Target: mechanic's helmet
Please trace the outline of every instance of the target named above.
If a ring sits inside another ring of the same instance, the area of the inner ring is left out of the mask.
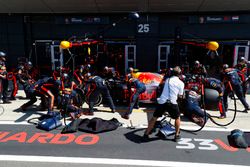
[[[0,60],[2,61],[6,61],[6,54],[4,52],[0,51]]]
[[[88,63],[86,66],[86,70],[87,68],[89,70],[91,67],[90,63],[89,65]]]
[[[60,65],[58,68],[57,66],[55,70],[57,71],[60,71],[61,69]]]
[[[34,67],[33,66],[32,62],[30,61],[28,61],[27,66],[30,68]]]
[[[18,68],[18,70],[24,70],[24,66],[23,65],[19,65]]]
[[[229,66],[228,64],[227,64],[223,64],[223,70],[224,70],[230,67]]]
[[[84,65],[80,65],[79,67],[80,69],[84,69],[86,67]]]
[[[84,76],[84,80],[86,81],[91,77],[91,73],[86,73]]]
[[[79,68],[80,72],[83,72],[85,68],[85,66],[84,65],[80,65]]]
[[[193,91],[198,92],[199,89],[198,86],[192,86],[191,89]]]
[[[89,77],[91,76],[91,73],[87,73],[86,76]]]
[[[68,80],[69,79],[69,75],[67,73],[63,73],[62,76],[64,80]]]
[[[108,66],[105,66],[104,69],[104,71],[108,71],[109,67],[108,69]]]
[[[129,73],[131,73],[135,70],[131,67],[129,67],[127,71]]]
[[[32,63],[30,62],[32,61],[28,61],[25,65],[27,69],[28,67],[29,69],[33,67]]]
[[[1,51],[0,52],[0,57],[6,57],[6,53],[5,53]]]
[[[244,57],[240,57],[239,62],[245,62],[245,58]]]
[[[194,66],[199,66],[200,64],[200,63],[197,59],[194,64],[196,65]]]

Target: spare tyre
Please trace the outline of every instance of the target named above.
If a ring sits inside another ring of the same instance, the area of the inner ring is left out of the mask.
[[[205,88],[205,104],[206,110],[218,110],[219,96],[219,94],[217,90],[208,88]]]

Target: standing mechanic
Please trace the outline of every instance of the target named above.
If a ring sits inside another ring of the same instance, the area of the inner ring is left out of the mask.
[[[237,71],[239,76],[240,76],[242,83],[243,93],[244,97],[245,97],[247,90],[247,78],[249,74],[248,73],[248,63],[245,59],[244,57],[241,57],[238,62],[238,64],[234,67],[239,71]]]
[[[93,109],[96,100],[100,94],[102,95],[105,100],[106,98],[108,102],[111,109],[111,112],[115,113],[115,108],[114,103],[104,79],[98,76],[90,76],[88,81],[87,82],[87,86],[90,86],[90,88],[86,95],[88,100],[89,100],[89,111],[88,115],[93,115],[94,107]]]
[[[6,59],[6,55],[5,53],[0,51],[0,95],[2,100],[4,104],[8,104],[11,103],[8,99],[8,83],[7,72],[5,63]]]
[[[241,102],[245,108],[245,109],[242,111],[247,113],[247,110],[250,110],[249,105],[246,101],[243,94],[243,89],[241,83],[241,81],[236,69],[232,68],[228,68],[230,67],[226,64],[223,65],[223,69],[222,78],[225,86],[225,90],[223,98],[225,107],[225,111],[227,111],[228,107],[228,102],[227,98],[229,93],[233,91],[234,91]]]
[[[122,115],[122,118],[127,119],[129,119],[129,115],[131,114],[134,107],[138,109],[139,107],[139,95],[146,91],[146,87],[144,83],[141,82],[136,78],[131,77],[128,82],[128,90],[129,90],[131,95],[130,98],[129,111],[124,114],[126,115]],[[133,91],[132,93],[132,89],[135,89],[134,93]]]
[[[220,113],[220,117],[221,119],[226,118],[226,112],[225,110],[223,97],[224,93],[224,87],[223,83],[219,80],[214,78],[205,78],[203,81],[204,86],[205,88],[209,88],[217,90],[219,94],[219,102],[218,106]]]
[[[207,72],[205,66],[202,64],[197,60],[196,60],[194,64],[194,68],[192,69],[191,73],[195,75],[199,75],[205,77],[207,76]]]
[[[150,134],[152,129],[153,129],[156,122],[159,117],[161,117],[164,113],[166,111],[169,113],[171,118],[175,119],[175,131],[176,131],[174,140],[177,142],[180,138],[180,126],[181,122],[180,117],[180,112],[179,107],[177,102],[178,96],[182,98],[182,97],[184,93],[184,83],[180,80],[178,76],[182,73],[180,67],[176,66],[177,67],[173,68],[172,74],[173,76],[167,79],[164,86],[163,91],[160,97],[160,98],[157,99],[158,103],[157,107],[153,115],[153,116],[149,122],[148,127],[145,132],[143,138],[144,140],[148,140]]]

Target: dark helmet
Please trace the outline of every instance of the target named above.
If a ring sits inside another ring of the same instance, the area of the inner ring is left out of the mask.
[[[0,57],[6,57],[6,53],[5,53],[1,51],[0,52]]]
[[[107,66],[105,66],[104,69],[104,71],[108,71],[109,67]]]
[[[129,73],[131,73],[135,70],[131,67],[129,67],[127,71]]]
[[[84,67],[88,70],[92,67],[90,66],[92,65],[88,64]]]
[[[23,65],[19,65],[18,68],[18,70],[24,70],[24,66]]]
[[[191,90],[197,92],[199,90],[198,86],[193,86],[192,85]]]
[[[229,66],[228,64],[227,64],[223,64],[223,68],[224,70],[230,67]]]
[[[63,79],[67,80],[68,78],[69,80],[69,75],[67,73],[63,73],[62,75]]]
[[[241,62],[241,63],[246,61],[244,57],[240,57],[239,62]]]
[[[34,66],[33,65],[31,61],[28,61],[27,65],[30,67]]]
[[[28,61],[29,62],[25,63],[25,67],[29,69],[31,69],[33,67],[32,62]]]
[[[196,65],[194,66],[199,66],[200,64],[200,63],[197,59],[194,64]]]
[[[80,65],[79,68],[79,69],[81,72],[84,71],[85,67],[84,65]]]
[[[86,77],[88,78],[91,77],[91,73],[86,73]]]
[[[4,52],[0,51],[0,60],[2,61],[6,61],[6,54]]]

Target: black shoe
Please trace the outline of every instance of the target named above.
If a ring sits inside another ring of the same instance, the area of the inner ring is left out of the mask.
[[[12,102],[5,100],[4,99],[3,104],[10,104]]]
[[[132,108],[139,109],[139,106],[135,106]]]
[[[144,134],[142,137],[142,141],[145,142],[149,141],[149,135]]]
[[[180,141],[181,137],[180,135],[176,135],[174,139],[175,143],[176,142]]]
[[[124,119],[128,120],[129,119],[129,115],[127,114],[120,116]]]
[[[10,100],[16,100],[16,98],[14,97],[10,97]]]
[[[249,108],[245,109],[241,112],[245,113],[248,113]]]
[[[225,116],[227,115],[223,114],[221,115],[220,115],[219,119],[225,119],[227,117]]]

